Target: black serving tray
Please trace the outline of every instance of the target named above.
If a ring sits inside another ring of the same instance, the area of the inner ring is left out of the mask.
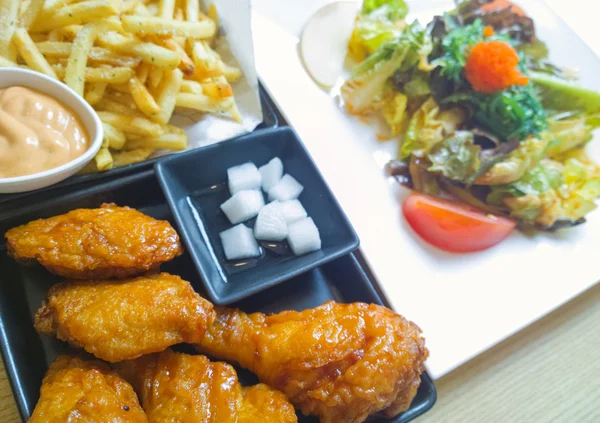
[[[12,201],[16,198],[22,198],[31,195],[36,195],[42,192],[53,191],[60,188],[85,185],[92,185],[98,182],[121,177],[141,172],[152,168],[155,163],[165,156],[159,156],[145,161],[108,170],[103,172],[75,175],[57,184],[39,190],[14,194],[0,194],[0,209],[3,208],[2,204],[8,201]],[[263,121],[255,130],[271,128],[275,128],[280,126],[280,115],[276,109],[276,107],[266,92],[263,86],[259,82],[259,93],[261,102],[263,117]],[[168,155],[177,154],[178,153],[172,153]]]
[[[7,256],[5,246],[0,247],[0,350],[21,417],[26,421],[37,403],[42,379],[49,365],[58,354],[67,352],[78,355],[86,354],[80,350],[71,349],[68,345],[53,338],[38,335],[33,326],[33,314],[45,297],[47,289],[60,280],[39,266],[27,267],[18,264]],[[155,218],[173,220],[153,170],[151,169],[117,179],[99,182],[92,186],[69,186],[50,191],[41,191],[38,195],[10,200],[0,206],[0,234],[11,228],[38,218],[45,218],[83,207],[97,207],[106,201],[134,207]],[[246,299],[236,305],[248,312],[260,311],[268,313],[291,309],[300,310],[316,306],[331,299],[341,302],[353,302],[357,301],[387,305],[379,294],[365,269],[354,254],[350,254],[294,278],[280,285]],[[429,376],[424,372],[419,391],[408,411],[393,419],[372,419],[378,423],[405,423],[430,409],[436,401],[435,387]],[[204,293],[194,265],[187,253],[162,266],[161,270],[177,274],[189,281],[200,294]],[[240,381],[246,384],[256,383],[256,377],[244,370],[239,370]],[[318,419],[299,416],[299,423],[317,423]]]

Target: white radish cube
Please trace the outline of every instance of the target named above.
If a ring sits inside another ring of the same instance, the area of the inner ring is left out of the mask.
[[[239,192],[245,190],[253,190],[261,188],[262,181],[262,177],[256,166],[252,162],[248,162],[241,165],[229,168],[227,171],[228,177],[228,184],[231,195],[234,195]]]
[[[298,256],[321,249],[321,241],[319,232],[312,218],[305,218],[288,226],[288,242],[294,254]]]
[[[276,202],[272,202],[261,209],[257,218],[254,229],[255,239],[273,241],[281,241],[287,238],[288,232],[288,228],[282,212],[280,203]]]
[[[262,177],[262,187],[265,192],[267,192],[273,187],[281,180],[283,173],[283,164],[281,160],[277,157],[275,157],[267,164],[259,168],[259,171]]]
[[[237,224],[252,218],[255,217],[264,206],[264,198],[260,190],[245,190],[237,193],[232,197],[223,203],[220,207],[232,224]]]
[[[295,199],[299,197],[304,188],[298,181],[288,174],[285,174],[282,178],[275,186],[271,188],[268,192],[269,201],[277,200],[278,201],[286,201]]]
[[[280,203],[283,216],[287,224],[289,225],[303,219],[307,217],[307,213],[302,205],[299,200],[296,199],[294,200],[285,201]]]
[[[238,225],[233,227],[220,233],[221,240],[226,258],[229,260],[235,260],[260,256],[260,249],[251,229],[242,224]]]

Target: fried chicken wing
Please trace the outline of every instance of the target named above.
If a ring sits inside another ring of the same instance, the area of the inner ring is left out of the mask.
[[[137,358],[144,354],[163,351],[170,346],[182,342],[193,343],[200,342],[208,326],[213,322],[215,315],[212,304],[198,295],[189,283],[177,276],[163,273],[122,280],[94,281],[73,281],[56,285],[50,289],[46,303],[36,312],[35,326],[39,333],[54,334],[59,338],[85,350],[106,361],[113,362]]]
[[[171,260],[182,253],[182,247],[177,233],[167,221],[159,221],[128,207],[119,207],[113,204],[105,204],[96,209],[77,209],[65,214],[46,219],[37,220],[9,230],[6,234],[8,253],[21,262],[37,261],[53,273],[72,279],[87,279],[124,278],[144,273],[149,270],[158,269],[161,263]]]
[[[259,313],[248,315],[238,310],[218,308],[215,322],[198,346],[199,351],[224,359],[234,361],[257,374],[262,382],[285,393],[292,403],[299,407],[305,415],[318,415],[323,423],[361,423],[370,415],[380,412],[387,416],[394,416],[408,409],[420,383],[420,378],[428,352],[418,327],[385,307],[360,303],[348,304],[329,302],[318,307],[300,312],[288,311],[269,316]]]
[[[235,370],[229,364],[210,361],[207,357],[199,355],[195,356],[168,351],[143,357],[133,361],[118,364],[120,374],[130,381],[140,396],[143,408],[147,414],[149,423],[296,423],[297,419],[294,408],[282,393],[274,390],[263,384],[245,388],[240,385]]]
[[[74,357],[60,356],[50,367],[43,381],[39,400],[28,423],[107,423],[148,422],[147,418],[132,387],[114,372],[109,369],[107,365],[98,361],[84,361]]]

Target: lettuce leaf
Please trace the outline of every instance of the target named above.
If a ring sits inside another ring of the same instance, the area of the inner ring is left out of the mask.
[[[382,114],[390,128],[392,136],[396,136],[404,132],[408,119],[407,109],[408,101],[407,96],[401,93],[396,93],[392,99],[385,102],[382,109]]]
[[[401,143],[399,150],[399,157],[401,160],[413,155],[419,157],[423,157],[436,145],[455,132],[463,123],[465,119],[464,113],[461,109],[457,108],[441,111],[440,108],[433,98],[429,98],[423,104],[414,114],[410,120],[404,139]]]
[[[403,0],[365,0],[361,12],[358,16],[348,46],[350,55],[357,61],[361,61],[373,53],[384,43],[392,40],[401,36],[403,31],[406,26],[404,19],[408,12],[408,8]]]
[[[583,114],[570,117],[563,118],[559,116],[549,118],[548,122],[549,126],[548,130],[553,139],[551,144],[548,149],[547,154],[550,157],[556,157],[570,150],[581,146],[592,140],[593,136],[593,132],[599,125],[595,117]]]
[[[394,39],[400,37],[406,25],[404,21],[390,21],[368,16],[359,16],[355,24],[348,46],[350,55],[357,61],[361,61],[373,53],[384,43]]]
[[[512,184],[494,186],[486,199],[490,205],[507,208],[511,216],[529,225],[533,225],[545,229],[553,229],[581,223],[585,216],[597,207],[595,203],[600,196],[600,169],[592,161],[588,159],[583,150],[571,151],[569,156],[563,157],[560,161],[545,159],[541,161],[539,166],[529,171],[518,181]]]
[[[409,45],[401,37],[384,43],[376,52],[354,68],[350,79],[345,81],[341,89],[341,94],[344,101],[349,112],[353,114],[362,114],[371,112],[376,109],[383,98],[384,89],[388,80],[401,65],[404,61],[409,49]]]
[[[476,180],[476,184],[483,185],[499,185],[512,183],[522,178],[524,174],[538,166],[540,161],[544,158],[546,150],[551,141],[551,134],[544,134],[544,136],[536,137],[531,137],[524,141],[503,160],[493,166]]]
[[[480,160],[481,146],[474,144],[473,132],[467,131],[457,131],[451,136],[439,143],[435,145],[427,155],[427,156],[432,165],[427,169],[432,172],[440,173],[448,179],[464,182],[473,174],[477,171],[480,165]]]
[[[396,20],[405,18],[408,13],[408,6],[404,0],[364,0],[361,13],[364,15],[381,14],[385,14],[389,20]]]

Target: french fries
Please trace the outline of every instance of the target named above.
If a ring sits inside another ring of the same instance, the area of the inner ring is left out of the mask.
[[[145,86],[140,79],[135,76],[129,79],[129,86],[130,92],[138,108],[147,116],[151,118],[159,113],[161,109],[153,97]]]
[[[162,79],[164,74],[164,70],[159,67],[157,67],[151,70],[149,74],[149,84],[151,88],[157,88],[160,83]]]
[[[213,48],[219,20],[213,4],[205,13],[200,12],[200,0],[0,0],[0,67],[27,67],[62,81],[85,99],[96,110],[104,129],[103,143],[94,160],[85,168],[86,172],[101,171],[145,160],[158,150],[180,151],[187,147],[186,131],[168,124],[176,108],[187,108],[240,120],[231,84],[241,76],[240,70],[225,63]]]
[[[231,101],[227,100],[220,100],[209,97],[202,94],[197,94],[180,92],[176,97],[176,106],[186,108],[213,113],[225,113],[231,106]]]
[[[127,144],[127,148],[135,149],[140,148],[147,148],[171,150],[177,151],[185,149],[187,145],[187,138],[185,134],[166,133],[156,137],[134,140],[129,141]]]
[[[127,83],[130,78],[134,75],[134,71],[130,68],[116,67],[112,67],[108,68],[86,68],[83,78],[85,82],[89,82],[93,83],[97,82],[101,82],[113,84],[122,84]],[[58,78],[62,80],[66,79],[66,70],[61,64],[51,66]]]
[[[44,5],[44,0],[31,0],[29,4],[22,14],[21,13],[19,25],[24,28],[29,29],[34,22],[36,20]]]
[[[177,94],[180,90],[181,82],[183,78],[182,72],[178,69],[166,71],[162,82],[158,89],[157,99],[156,100],[160,109],[159,115],[156,115],[155,120],[163,124],[167,124],[175,108]]]
[[[126,140],[126,136],[124,132],[111,125],[107,123],[103,122],[104,138],[108,143],[108,147],[117,150],[121,150],[125,146]]]
[[[168,39],[164,41],[165,47],[180,54],[181,58],[181,63],[180,61],[179,67],[183,73],[189,76],[194,74],[194,63],[187,53],[186,53],[185,49],[176,42],[175,39]]]
[[[233,96],[232,88],[229,84],[224,76],[203,81],[201,85],[202,87],[202,92],[209,97],[217,99],[223,99],[228,98]]]
[[[199,17],[200,9],[199,0],[185,0],[185,11],[186,19],[191,22],[197,22],[199,21]]]
[[[110,32],[105,34],[100,34],[98,38],[100,45],[113,50],[126,54],[137,56],[144,62],[154,66],[166,68],[174,68],[178,66],[181,60],[181,55],[168,49],[149,42],[145,42],[132,38],[125,37],[115,32]]]
[[[141,63],[141,59],[138,57],[133,57],[119,54],[105,48],[93,46],[91,49],[88,56],[89,62],[96,64],[106,64],[114,66],[135,68]],[[36,42],[37,49],[47,58],[68,58],[71,53],[73,43],[68,42],[50,41],[43,41],[41,42]]]
[[[146,83],[150,70],[150,66],[146,63],[141,63],[136,70],[136,74],[138,79],[144,84]]]
[[[53,69],[42,54],[37,49],[26,29],[22,28],[18,28],[14,33],[12,41],[15,45],[19,53],[27,65],[32,69],[45,74],[56,79],[57,76]]]
[[[69,56],[68,63],[65,71],[64,82],[67,85],[80,95],[83,95],[85,81],[84,79],[86,71],[88,56],[91,51],[96,36],[97,28],[94,23],[89,23],[78,33],[73,43],[73,47]]]
[[[95,158],[96,165],[98,170],[102,171],[110,169],[113,167],[113,158],[108,148],[109,147],[102,147],[96,155]]]
[[[10,53],[10,49],[11,41],[17,24],[19,9],[19,2],[12,0],[0,0],[0,55],[10,60],[13,58],[8,57]]]
[[[70,5],[64,6],[48,16],[46,16],[31,28],[34,32],[43,32],[62,27],[73,25],[79,25],[91,22],[95,20],[117,15],[118,11],[110,0],[90,0]]]
[[[89,104],[93,106],[100,102],[105,93],[108,83],[101,83],[98,82],[94,83],[87,84],[87,91],[84,97]]]
[[[17,67],[20,66],[16,63],[8,59],[1,56],[0,57],[0,67]]]
[[[137,16],[127,15],[122,17],[122,23],[125,30],[140,35],[145,35],[152,34],[160,36],[182,36],[194,39],[210,38],[216,33],[216,26],[214,22],[210,20],[206,20],[199,22],[183,22],[159,17],[145,16]]]
[[[190,93],[197,94],[203,94],[203,89],[201,84],[195,81],[187,80],[183,79],[180,92]]]
[[[160,0],[159,3],[159,15],[161,18],[168,19],[172,19],[174,15],[175,4],[175,0]]]
[[[104,111],[99,111],[98,114],[102,122],[108,123],[124,132],[124,133],[149,137],[156,137],[164,133],[163,127],[156,123],[150,121],[144,118],[138,117],[127,116],[116,113]]]
[[[154,149],[150,147],[144,147],[127,151],[115,152],[113,156],[113,162],[115,167],[119,167],[143,161],[149,158],[154,151]]]

